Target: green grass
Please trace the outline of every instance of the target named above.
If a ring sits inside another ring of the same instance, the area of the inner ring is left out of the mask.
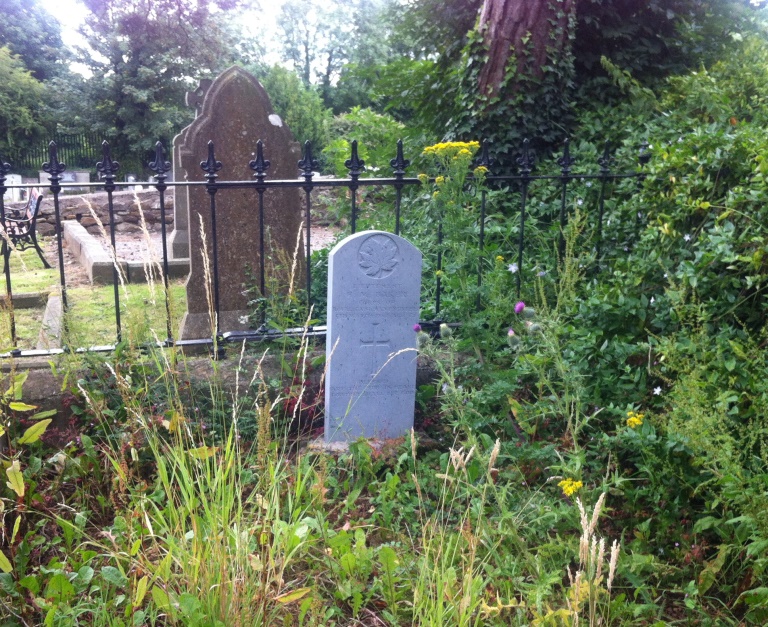
[[[112,286],[93,286],[68,289],[68,342],[71,347],[78,347],[111,344],[116,341],[114,290]],[[155,285],[154,294],[147,284],[128,284],[123,288],[119,288],[122,333],[123,339],[135,344],[154,340],[153,331],[161,341],[167,337],[165,299],[162,285]],[[184,280],[176,280],[169,284],[172,333],[176,334],[182,317],[186,309]]]
[[[79,347],[111,344],[116,341],[114,291],[112,286],[94,286],[68,288],[67,344],[72,347]],[[167,338],[164,294],[162,284],[156,284],[153,291],[147,284],[129,284],[119,290],[123,339],[136,344],[154,340],[153,331],[160,340]],[[60,293],[58,269],[44,269],[35,251],[30,249],[19,253],[12,253],[10,261],[13,294],[35,292]],[[15,309],[17,348],[26,349],[35,349],[45,308]],[[174,280],[170,284],[172,332],[176,334],[183,314],[186,310],[184,280]],[[4,350],[12,347],[10,332],[10,317],[6,310],[0,313],[0,348]]]

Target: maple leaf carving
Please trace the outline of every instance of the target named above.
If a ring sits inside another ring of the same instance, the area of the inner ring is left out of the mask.
[[[365,274],[372,278],[384,278],[390,275],[394,270],[398,262],[397,256],[398,250],[397,245],[388,237],[381,235],[376,235],[369,238],[364,242],[359,251],[360,260],[359,265]]]

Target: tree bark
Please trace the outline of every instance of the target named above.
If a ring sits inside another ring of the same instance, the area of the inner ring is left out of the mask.
[[[479,93],[488,96],[496,95],[504,82],[511,57],[515,57],[519,75],[541,77],[549,54],[560,55],[570,39],[571,17],[577,0],[484,0],[478,24],[479,31],[483,36],[484,44],[488,52],[488,57],[480,72],[478,80]]]

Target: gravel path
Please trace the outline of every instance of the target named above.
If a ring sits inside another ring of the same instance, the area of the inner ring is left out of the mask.
[[[127,261],[146,261],[151,246],[152,258],[162,260],[162,245],[161,232],[150,233],[149,244],[145,235],[141,233],[116,233],[116,246],[118,257]],[[338,234],[338,230],[329,227],[317,226],[313,225],[311,230],[312,246],[313,251],[322,249],[334,242]],[[96,236],[108,252],[110,246],[109,239],[100,236]]]

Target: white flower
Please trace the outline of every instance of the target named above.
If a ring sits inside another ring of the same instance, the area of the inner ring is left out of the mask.
[[[519,268],[517,263],[513,263],[508,265],[508,271],[513,274],[517,273]]]
[[[655,387],[653,390],[653,394],[656,395],[661,395],[662,393],[662,389],[659,385],[659,387]]]
[[[238,318],[240,324],[247,324],[248,322],[248,317],[247,315],[243,315]]]
[[[583,204],[583,199],[578,199],[577,201],[577,205],[580,206],[584,205]]]
[[[684,240],[687,242],[691,240],[691,235],[689,234],[685,234],[684,236]]]
[[[590,181],[589,180],[586,184],[586,188],[587,186],[588,188],[592,186],[592,182]]]
[[[650,300],[650,304],[654,304],[655,302],[655,297],[652,296]]]

